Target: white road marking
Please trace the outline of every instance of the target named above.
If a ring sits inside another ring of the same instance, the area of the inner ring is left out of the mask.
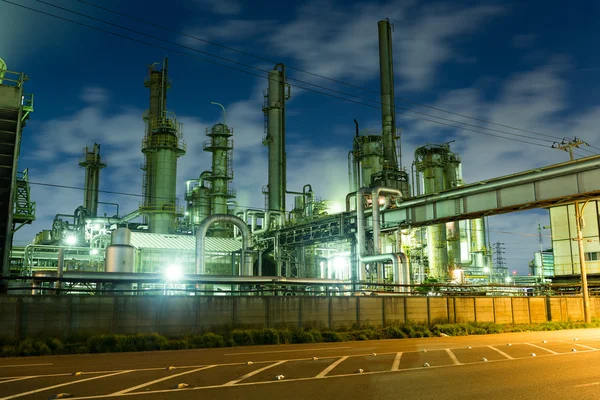
[[[307,351],[324,351],[344,349],[350,349],[353,347],[337,347],[333,348],[321,348],[303,349],[283,350],[275,351],[253,352],[236,353],[224,354],[225,356],[248,355],[262,354],[277,353],[298,352]]]
[[[34,376],[24,376],[26,377],[21,377],[4,380],[0,381],[0,384],[12,382],[17,381],[34,378]]]
[[[454,365],[461,365],[462,363],[458,360],[456,356],[451,350],[452,349],[447,348],[445,350],[451,359],[453,361]]]
[[[318,374],[315,378],[322,378],[324,377],[342,362],[349,358],[349,356],[344,356],[334,362]]]
[[[0,398],[0,400],[8,400],[40,392],[60,387],[72,385],[88,381],[109,377],[126,373],[132,372],[132,370],[124,370],[126,371],[121,371],[111,374],[98,376],[85,379],[77,380],[69,382],[41,388],[26,392],[24,392],[9,396]]]
[[[577,346],[591,350],[597,350],[599,349],[588,346],[575,343],[572,344],[576,346]]]
[[[175,378],[184,375],[211,368],[215,367],[217,365],[209,365],[206,366],[183,372],[176,374],[171,375],[151,381],[132,387],[110,394],[113,395],[119,395],[131,392],[144,387],[167,380]]]
[[[582,387],[595,386],[600,385],[600,382],[596,382],[592,383],[576,385],[573,387]]]
[[[402,369],[395,371],[372,371],[364,372],[359,375],[355,373],[350,374],[330,375],[320,377],[324,379],[331,379],[369,375],[373,374],[398,373],[409,373],[414,370],[444,368],[456,367],[456,365],[436,365],[426,368],[422,367]],[[208,386],[201,386],[183,389],[166,389],[150,391],[136,392],[132,392],[121,395],[119,397],[158,394],[165,394],[184,391],[193,391],[220,388],[222,388],[226,385],[212,385]],[[307,377],[305,378],[293,378],[282,381],[271,380],[256,382],[241,382],[235,386],[248,386],[298,381],[308,381],[317,379],[317,377]],[[71,400],[82,400],[103,399],[116,398],[112,395],[92,395],[90,396],[75,397]],[[529,357],[515,359],[511,357],[510,359],[489,360],[489,364],[497,362],[509,362],[512,360],[523,360]],[[574,353],[569,352],[567,353],[551,354],[543,355],[543,357],[556,357],[567,356]],[[600,382],[580,385],[585,386],[600,385]],[[343,358],[354,357],[352,356],[346,356]],[[470,365],[472,363],[460,365]]]
[[[552,354],[559,354],[558,352],[545,348],[544,347],[529,343],[527,343],[525,344],[542,350],[543,350]]]
[[[491,346],[486,346],[493,350],[497,352],[502,355],[508,359],[514,359],[513,357],[498,349],[490,345]]]
[[[282,364],[286,362],[287,362],[287,360],[283,360],[264,367],[251,372],[247,374],[236,380],[231,381],[222,385],[223,386],[232,386],[248,378],[266,370]]]
[[[395,371],[399,370],[400,363],[403,352],[399,352],[397,353],[392,366],[391,371]]]
[[[53,363],[41,363],[37,364],[27,364],[9,365],[0,365],[0,368],[20,367],[39,366],[44,366],[53,365]]]

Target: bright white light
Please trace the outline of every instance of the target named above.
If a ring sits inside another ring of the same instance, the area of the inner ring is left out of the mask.
[[[102,228],[100,224],[95,224],[93,227],[93,228],[95,231],[99,231]]]
[[[168,281],[176,281],[182,278],[183,276],[182,267],[179,265],[170,265],[165,269],[164,273],[165,277]]]
[[[99,254],[99,250],[95,248],[90,251],[90,255],[97,255]]]
[[[483,270],[484,273],[488,273],[490,272],[490,268],[488,267],[484,267]]]
[[[75,235],[68,235],[65,239],[66,244],[69,245],[75,245],[77,243],[77,239]]]
[[[341,257],[334,257],[331,261],[331,263],[336,272],[341,272],[345,268],[347,264],[347,260],[345,258]]]
[[[329,207],[328,207],[330,214],[334,214],[339,213],[343,211],[342,205],[340,203],[332,201],[332,202],[329,203]]]
[[[506,283],[510,283],[511,282],[511,278],[510,277],[506,277],[505,280]]]
[[[455,269],[452,271],[453,279],[458,282],[462,282],[462,272],[464,272],[460,269]]]

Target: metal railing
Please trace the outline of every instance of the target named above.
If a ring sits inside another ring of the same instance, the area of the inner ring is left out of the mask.
[[[29,79],[24,73],[18,72],[2,69],[0,69],[0,84],[6,86],[20,87]]]

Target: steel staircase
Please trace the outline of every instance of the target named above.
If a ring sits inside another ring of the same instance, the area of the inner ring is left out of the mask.
[[[35,204],[30,202],[30,197],[27,171],[18,175],[16,169],[18,162],[19,150],[21,139],[21,133],[29,114],[33,109],[33,96],[23,93],[23,85],[27,78],[25,74],[2,70],[0,84],[0,265],[2,269],[2,275],[9,275],[9,255],[15,224],[31,223],[35,218]]]

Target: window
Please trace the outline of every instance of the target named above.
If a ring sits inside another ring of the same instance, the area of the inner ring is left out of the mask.
[[[585,252],[584,255],[585,261],[600,261],[600,252]]]

